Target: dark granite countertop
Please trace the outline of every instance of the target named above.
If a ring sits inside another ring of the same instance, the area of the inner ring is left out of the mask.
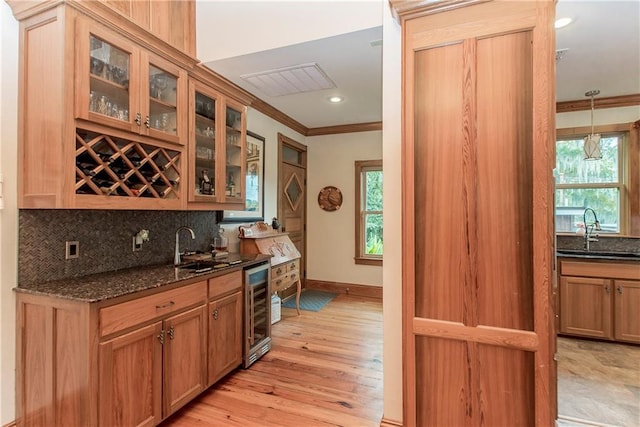
[[[218,275],[222,272],[248,267],[270,259],[270,255],[256,254],[229,254],[229,256],[215,261],[233,263],[228,266],[198,273],[191,270],[176,268],[172,265],[160,265],[131,268],[79,277],[34,284],[18,285],[14,290],[19,292],[63,298],[93,303],[151,289],[156,288],[201,276]]]
[[[597,261],[597,260],[610,261],[622,261],[640,264],[640,254],[628,253],[602,252],[590,252],[575,250],[560,250],[556,252],[557,258],[572,258]]]

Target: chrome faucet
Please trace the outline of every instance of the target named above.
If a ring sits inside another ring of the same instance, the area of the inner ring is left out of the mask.
[[[185,230],[189,231],[192,239],[195,239],[195,235],[193,230],[189,227],[185,226],[181,226],[176,230],[175,237],[175,244],[174,261],[174,265],[179,265],[181,262],[181,255],[179,249],[179,237],[180,231]]]
[[[599,222],[595,211],[591,208],[585,208],[583,215],[583,223],[585,227],[585,231],[584,238],[585,239],[584,246],[585,250],[589,252],[590,246],[590,242],[598,242],[598,235],[593,236],[593,231],[601,231],[601,227]],[[594,218],[594,222],[588,225],[586,221],[586,216],[588,211],[592,213]]]

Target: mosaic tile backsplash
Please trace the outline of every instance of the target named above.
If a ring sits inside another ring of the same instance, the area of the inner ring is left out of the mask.
[[[190,226],[194,231],[196,239],[192,240],[187,230],[180,232],[180,250],[208,250],[213,238],[216,221],[216,211],[124,211],[92,210],[19,210],[19,238],[18,283],[23,284],[43,282],[139,266],[159,264],[169,264],[173,262],[176,229],[182,226]],[[149,241],[144,243],[140,251],[133,252],[133,237],[142,229],[149,229]],[[79,241],[79,258],[65,260],[65,241]]]

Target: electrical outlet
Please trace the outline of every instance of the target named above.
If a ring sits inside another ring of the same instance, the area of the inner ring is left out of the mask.
[[[135,236],[133,236],[133,252],[140,251],[142,248],[142,241]]]
[[[66,246],[65,259],[69,260],[79,258],[79,242],[77,241],[66,241]]]

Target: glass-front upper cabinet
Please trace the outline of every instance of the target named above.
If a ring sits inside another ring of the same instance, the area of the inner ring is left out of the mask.
[[[225,200],[235,202],[244,200],[243,190],[245,187],[245,140],[246,136],[245,131],[245,107],[227,100],[225,107],[225,154],[226,162],[225,167],[226,171],[225,178]]]
[[[220,202],[216,185],[217,178],[216,159],[217,150],[216,145],[217,138],[216,115],[218,108],[218,100],[215,94],[194,83],[190,89],[191,98],[195,101],[192,108],[190,135],[190,171],[191,177],[189,187],[189,201]]]
[[[187,79],[185,71],[163,59],[153,56],[123,37],[94,23],[90,25],[86,20],[78,19],[76,39],[76,78],[77,82],[76,103],[76,116],[86,120],[183,145],[186,139],[186,98]]]
[[[205,84],[192,79],[189,84],[189,98],[193,101],[190,109],[189,150],[189,202],[244,204],[246,141],[246,107],[222,96]]]

